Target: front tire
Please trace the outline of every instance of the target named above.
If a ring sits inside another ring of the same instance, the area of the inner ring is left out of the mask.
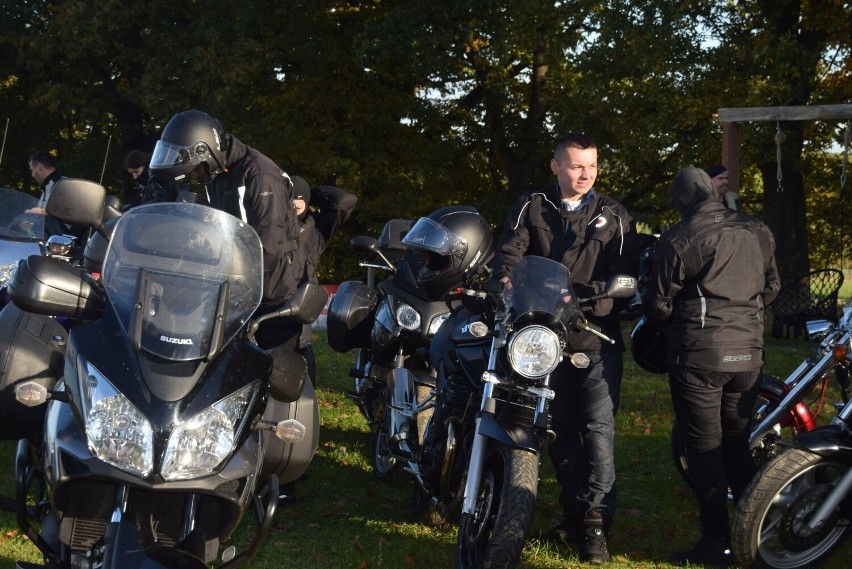
[[[738,561],[745,567],[788,569],[813,568],[825,562],[845,541],[851,529],[847,500],[847,509],[837,508],[821,528],[812,529],[807,526],[807,521],[818,509],[826,497],[850,467],[845,462],[822,456],[800,449],[791,449],[769,462],[751,482],[736,508],[732,524],[732,549]]]
[[[512,568],[518,563],[531,524],[537,493],[539,462],[537,454],[524,450],[512,448],[489,440],[486,460],[481,477],[474,514],[462,514],[459,529],[456,563],[457,569]]]
[[[390,479],[400,470],[399,461],[391,454],[389,446],[390,443],[386,421],[383,421],[376,430],[373,437],[373,458],[372,463],[374,476],[381,480],[386,480]]]

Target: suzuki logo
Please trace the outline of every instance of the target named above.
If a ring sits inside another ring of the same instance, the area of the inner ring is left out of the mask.
[[[193,345],[192,339],[188,338],[175,338],[162,335],[160,337],[160,341],[173,344],[184,345]]]

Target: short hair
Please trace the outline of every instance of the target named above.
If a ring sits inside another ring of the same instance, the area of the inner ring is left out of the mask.
[[[28,165],[36,164],[40,164],[46,167],[55,168],[56,164],[55,158],[47,151],[37,151],[30,156],[28,160]]]
[[[554,155],[558,155],[568,148],[589,149],[595,149],[597,148],[593,140],[585,134],[577,132],[571,132],[557,139],[555,144]]]
[[[126,169],[135,169],[146,166],[148,165],[151,157],[150,153],[136,149],[135,149],[128,152],[125,156],[124,161],[124,165]]]

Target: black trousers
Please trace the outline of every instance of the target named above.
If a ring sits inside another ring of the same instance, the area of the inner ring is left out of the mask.
[[[761,370],[741,372],[721,372],[674,366],[669,368],[669,382],[675,415],[685,440],[686,454],[695,495],[699,504],[703,537],[730,539],[727,500],[727,492],[729,485],[736,501],[757,471],[748,443],[751,421],[760,386],[758,379]]]

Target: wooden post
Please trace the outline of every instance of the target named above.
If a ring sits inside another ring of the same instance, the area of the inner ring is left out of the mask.
[[[740,186],[739,180],[740,166],[739,162],[740,140],[740,124],[737,122],[723,122],[722,163],[728,169],[730,190],[738,194]]]

